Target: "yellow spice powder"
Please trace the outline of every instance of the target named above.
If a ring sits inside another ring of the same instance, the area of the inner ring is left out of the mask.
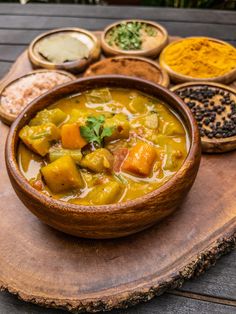
[[[222,44],[206,38],[202,38],[193,38],[185,39],[181,41],[175,43],[169,46],[163,51],[163,55],[162,57],[166,64],[176,72],[180,73],[184,75],[193,77],[198,78],[209,78],[219,76],[227,73],[232,70],[236,68],[236,49],[231,46],[226,44]]]

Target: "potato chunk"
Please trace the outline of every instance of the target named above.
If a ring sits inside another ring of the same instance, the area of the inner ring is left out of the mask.
[[[113,129],[113,131],[112,135],[106,138],[106,141],[110,141],[118,139],[125,139],[129,137],[129,133],[130,127],[129,121],[127,120],[127,116],[121,113],[119,113],[112,117],[113,118],[106,119],[106,121],[104,125],[104,127],[108,127]]]
[[[63,148],[70,149],[76,149],[84,147],[87,143],[87,141],[81,136],[80,131],[79,125],[75,123],[71,124],[64,124],[61,129],[61,134],[62,144]]]
[[[91,153],[87,154],[82,160],[80,163],[81,165],[82,166],[91,170],[95,172],[101,172],[112,169],[113,165],[114,158],[112,154],[106,149],[104,148],[100,148]]]
[[[103,184],[95,186],[91,192],[89,192],[85,199],[95,205],[102,205],[114,203],[119,199],[121,195],[122,189],[121,185],[119,184],[115,181],[110,181],[110,182]]]
[[[136,145],[131,148],[126,159],[124,161],[122,165],[122,170],[131,174],[145,177],[150,175],[153,167],[153,165],[157,157],[157,153],[155,148],[149,144],[145,142],[138,142]]]
[[[55,125],[51,123],[47,123],[47,124],[36,126],[31,126],[31,127],[27,125],[23,128],[21,130],[19,134],[19,136],[24,143],[29,149],[42,156],[44,156],[49,152],[50,144],[51,141],[60,139],[60,131]]]
[[[84,182],[80,173],[76,166],[74,161],[71,156],[64,156],[47,165],[41,168],[41,172],[46,184],[53,193],[59,193],[74,189],[84,188]]]
[[[67,114],[58,108],[56,108],[54,109],[49,110],[45,109],[43,110],[38,112],[36,116],[31,120],[29,125],[32,126],[40,125],[48,123],[52,123],[58,126],[60,124],[67,118]]]

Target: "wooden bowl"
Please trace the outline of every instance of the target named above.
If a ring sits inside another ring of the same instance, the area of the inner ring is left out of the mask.
[[[62,28],[49,31],[40,35],[33,40],[29,46],[28,53],[29,58],[32,63],[36,68],[40,67],[48,69],[52,69],[65,70],[74,73],[78,73],[83,71],[93,62],[99,59],[101,51],[100,44],[96,36],[92,33],[86,30],[78,28]],[[83,34],[90,38],[93,43],[93,47],[90,52],[88,59],[80,59],[73,61],[61,63],[53,63],[48,61],[39,54],[38,49],[38,45],[39,41],[49,36],[53,35],[59,33],[76,33]]]
[[[140,79],[122,76],[96,76],[98,77],[83,78],[61,86],[36,99],[23,111],[11,127],[6,144],[5,156],[8,173],[15,192],[29,210],[37,216],[40,220],[53,227],[66,233],[86,238],[113,238],[125,236],[146,229],[173,212],[181,203],[190,189],[195,179],[199,167],[201,152],[200,140],[197,125],[189,109],[185,105],[176,95],[165,88]],[[17,149],[19,142],[19,131],[24,126],[34,117],[37,112],[47,107],[60,99],[69,95],[86,91],[95,88],[114,87],[130,89],[135,89],[158,98],[169,105],[181,118],[189,134],[190,144],[189,152],[182,166],[170,180],[162,186],[154,191],[136,199],[120,203],[107,205],[89,206],[71,204],[51,198],[33,188],[20,171],[17,161]]]
[[[71,80],[75,80],[76,78],[74,75],[65,71],[53,70],[54,71],[50,70],[42,69],[43,70],[38,70],[32,71],[28,73],[13,80],[5,85],[4,83],[1,87],[0,85],[0,118],[5,124],[10,125],[11,125],[13,121],[17,118],[18,115],[7,112],[3,106],[1,104],[1,97],[4,92],[6,89],[6,88],[15,83],[23,78],[39,73],[51,72],[55,72],[65,75],[63,76],[68,76]]]
[[[236,68],[229,72],[223,75],[215,77],[207,78],[198,78],[184,75],[175,71],[165,62],[164,57],[166,50],[170,47],[181,41],[192,38],[198,38],[200,37],[187,37],[189,38],[184,38],[177,40],[171,43],[167,46],[163,50],[160,55],[159,60],[160,65],[166,70],[172,82],[176,83],[195,82],[199,82],[203,81],[208,82],[215,82],[219,83],[228,84],[236,80]],[[203,37],[201,36],[200,38],[204,38],[221,44],[230,46],[234,48],[236,48],[226,42],[213,38],[207,37]]]
[[[230,151],[236,149],[236,135],[226,138],[213,138],[211,139],[205,136],[201,138],[202,151],[208,153],[222,153]],[[222,84],[206,82],[202,81],[203,82],[194,82],[177,85],[171,88],[171,91],[176,92],[187,87],[195,88],[200,87],[206,86],[218,88],[222,90],[230,93],[234,95],[235,101],[236,103],[236,90]],[[197,104],[201,105],[200,103]]]
[[[162,26],[161,25],[151,21],[142,20],[138,19],[132,19],[128,20],[124,20],[111,24],[110,25],[106,27],[101,36],[101,45],[105,55],[110,56],[122,55],[131,56],[136,56],[153,58],[154,59],[168,43],[168,33],[166,29]],[[122,23],[126,23],[129,22],[139,22],[147,24],[157,29],[157,30],[160,34],[160,40],[157,46],[154,48],[147,50],[129,50],[127,51],[112,47],[107,43],[106,38],[107,33],[113,28],[118,26],[118,25]]]
[[[148,80],[146,77],[140,75],[140,69],[134,69],[132,70],[137,72],[134,74],[125,74],[121,67],[125,68],[122,66],[122,62],[131,60],[132,61],[137,61],[148,64],[150,66],[154,68],[157,73],[159,77],[158,82],[157,82],[150,80],[154,83],[159,84],[165,87],[169,87],[169,78],[167,72],[160,67],[158,63],[149,59],[141,57],[127,56],[117,56],[119,57],[115,57],[104,59],[98,62],[93,64],[88,68],[84,74],[84,77],[94,76],[99,75],[103,75],[114,74],[130,76]],[[116,73],[110,73],[106,72],[106,74],[104,69],[107,63],[112,63],[112,62],[116,63],[120,66]],[[95,74],[95,70],[99,68],[102,68],[101,73]]]

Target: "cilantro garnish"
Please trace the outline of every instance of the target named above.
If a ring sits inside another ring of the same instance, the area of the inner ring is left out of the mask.
[[[125,50],[136,50],[141,49],[142,41],[140,35],[140,31],[143,25],[139,22],[134,22],[124,23],[126,22],[122,23],[118,26],[114,28],[110,31],[110,36],[109,40],[110,44],[115,43],[120,49]]]
[[[113,128],[109,127],[104,127],[105,118],[103,115],[99,115],[101,116],[95,117],[91,116],[87,118],[86,125],[80,127],[80,131],[82,136],[90,143],[92,143],[100,147],[104,144],[103,143],[104,138],[112,135]]]

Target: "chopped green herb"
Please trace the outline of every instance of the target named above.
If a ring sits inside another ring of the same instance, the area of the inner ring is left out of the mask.
[[[157,32],[155,28],[149,25],[145,24],[143,25],[145,25],[144,28],[145,32],[150,36],[152,36],[150,37],[156,36]]]
[[[156,36],[157,30],[156,32],[155,28],[151,26],[144,23],[136,22],[123,22],[116,27],[112,28],[108,34],[107,43],[111,46],[114,44],[123,50],[137,50],[141,49],[142,43],[141,34],[141,30],[145,31],[149,36]]]
[[[110,31],[110,36],[107,43],[111,44],[115,43],[120,49],[125,50],[136,50],[141,49],[142,41],[140,35],[140,30],[142,26],[143,25],[139,22],[131,22],[127,23],[122,23],[118,26],[114,28]]]
[[[87,118],[86,125],[80,127],[80,131],[82,136],[90,143],[92,143],[100,147],[103,145],[103,141],[105,137],[111,136],[113,131],[113,128],[109,127],[104,127],[105,118],[103,115],[99,115],[101,116],[95,117],[91,116]]]

